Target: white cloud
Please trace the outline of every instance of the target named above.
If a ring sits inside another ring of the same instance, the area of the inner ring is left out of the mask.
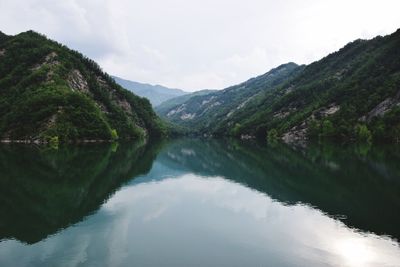
[[[36,30],[73,48],[78,50],[97,61],[109,73],[138,81],[162,84],[172,87],[194,90],[206,88],[222,88],[245,80],[253,76],[259,75],[280,64],[292,61],[299,63],[308,63],[318,59],[340,48],[348,42],[358,38],[370,38],[379,34],[388,34],[400,27],[400,2],[395,0],[367,1],[329,0],[325,1],[307,0],[303,1],[289,0],[282,1],[262,0],[237,1],[231,0],[210,1],[166,0],[133,1],[129,0],[65,0],[61,1],[45,0],[0,0],[0,30],[10,34],[14,34],[30,29]]]

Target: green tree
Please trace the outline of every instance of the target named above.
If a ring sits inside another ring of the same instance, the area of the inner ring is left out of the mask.
[[[327,119],[323,121],[322,126],[322,131],[321,136],[324,137],[332,137],[334,135],[335,131],[335,130],[331,121]]]
[[[236,123],[232,130],[232,134],[235,136],[239,135],[241,126],[241,124],[237,123]]]
[[[355,127],[355,134],[357,141],[371,143],[372,139],[372,135],[370,130],[368,129],[366,125],[361,124],[357,124]]]
[[[49,144],[52,148],[57,149],[58,149],[59,143],[59,138],[58,136],[54,136],[49,139]]]
[[[276,143],[278,139],[278,133],[276,129],[272,129],[268,131],[267,135],[267,139],[268,143]]]
[[[320,123],[316,120],[311,120],[309,123],[308,127],[307,134],[309,138],[315,138],[319,136],[321,130]]]
[[[119,138],[118,135],[117,130],[116,129],[112,129],[111,132],[111,136],[112,140],[117,140]]]

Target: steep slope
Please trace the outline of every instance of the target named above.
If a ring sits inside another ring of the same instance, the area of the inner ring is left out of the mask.
[[[89,139],[94,140],[108,140],[115,138],[133,139],[145,136],[162,134],[163,128],[159,119],[152,109],[148,100],[138,97],[116,84],[112,78],[102,71],[96,63],[81,54],[32,31],[28,31],[14,36],[0,35],[0,140],[17,140],[42,142],[52,140],[68,141]]]
[[[156,114],[157,113],[161,115],[161,116],[176,106],[183,104],[191,98],[195,96],[201,96],[216,92],[218,90],[214,90],[204,89],[206,90],[202,90],[176,97],[170,99],[163,102],[159,105],[155,107]]]
[[[253,91],[256,86],[251,83],[252,79],[243,84],[223,90],[214,96],[219,98],[213,98],[209,95],[202,98],[194,97],[164,113],[164,117],[178,124],[187,126],[200,125],[200,133],[219,135],[253,136],[265,138],[268,133],[275,133],[288,142],[305,140],[309,138],[329,138],[334,139],[371,141],[372,139],[395,142],[400,141],[400,30],[392,34],[384,37],[377,37],[371,40],[357,40],[350,43],[338,51],[320,60],[309,65],[296,68],[282,76],[277,82],[266,84],[260,84],[257,94],[232,94],[232,88],[238,90],[243,87],[247,88],[247,92]],[[224,95],[230,95],[223,101],[218,100]],[[214,105],[210,112],[206,110],[210,105]],[[208,100],[207,108],[201,108]],[[227,105],[232,108],[226,110]]]
[[[153,85],[136,82],[127,80],[114,76],[112,76],[117,83],[123,87],[138,95],[139,96],[144,97],[150,100],[150,101],[154,108],[163,102],[176,97],[182,96],[188,94],[188,93],[182,90],[178,89],[173,89],[158,85]]]
[[[302,69],[302,67],[293,63],[290,63],[280,66],[259,77],[253,78],[243,83],[223,90],[217,91],[203,95],[195,95],[186,101],[168,109],[158,113],[163,117],[172,122],[180,125],[185,126],[202,133],[214,133],[221,125],[226,124],[230,125],[231,117],[240,110],[244,108],[252,99],[256,99],[264,92],[282,83]]]
[[[283,86],[271,91],[261,101],[250,106],[243,112],[246,118],[241,121],[240,134],[246,133],[252,135],[264,136],[269,130],[274,129],[288,142],[305,139],[309,137],[320,137],[347,140],[363,139],[366,141],[372,138],[388,141],[397,141],[400,135],[400,29],[395,33],[385,37],[377,37],[371,40],[356,40],[338,51],[308,66],[296,77],[289,81]]]

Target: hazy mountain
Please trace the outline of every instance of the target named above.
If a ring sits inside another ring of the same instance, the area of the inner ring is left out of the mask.
[[[170,99],[165,101],[159,105],[155,107],[155,111],[161,115],[165,113],[165,111],[169,110],[174,107],[184,103],[191,98],[195,96],[201,96],[209,94],[217,91],[218,90],[214,90],[204,89],[206,90],[202,90],[176,97]]]
[[[256,136],[265,138],[268,133],[276,134],[288,142],[310,138],[326,138],[369,141],[373,138],[385,141],[400,141],[400,30],[390,35],[383,37],[379,36],[371,40],[355,40],[338,51],[318,61],[306,66],[298,66],[294,64],[283,65],[263,75],[236,86],[203,96],[195,96],[182,103],[163,111],[162,116],[173,122],[186,127],[190,130],[204,134],[243,136]]]
[[[225,89],[204,94],[193,95],[184,102],[180,102],[176,105],[162,110],[158,107],[157,111],[161,116],[174,123],[194,129],[203,133],[211,133],[222,123],[227,120],[229,124],[229,118],[239,110],[243,108],[253,99],[261,96],[264,92],[285,81],[299,72],[303,67],[299,66],[294,63],[289,63],[280,66],[262,75],[242,83]]]
[[[159,85],[151,85],[123,79],[115,76],[112,76],[118,84],[125,88],[142,97],[149,99],[154,108],[163,102],[172,98],[173,98],[187,94],[189,93],[179,89],[173,89],[169,88]]]
[[[0,33],[0,139],[34,141],[42,141],[57,140],[66,141],[87,139],[104,140],[119,138],[138,138],[150,135],[159,135],[162,131],[161,122],[153,110],[148,100],[137,96],[117,85],[109,75],[103,72],[97,64],[83,55],[32,31],[28,31],[14,36],[7,36]]]

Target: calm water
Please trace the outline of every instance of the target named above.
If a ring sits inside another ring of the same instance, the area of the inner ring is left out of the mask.
[[[269,146],[249,142],[184,139],[164,143],[146,144],[95,145],[54,150],[22,146],[0,146],[0,266],[235,266],[400,266],[400,149],[395,147],[375,147],[365,146],[343,147],[329,145],[292,148],[283,145]]]

